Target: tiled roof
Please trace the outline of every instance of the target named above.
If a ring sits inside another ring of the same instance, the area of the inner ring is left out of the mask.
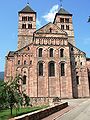
[[[87,61],[90,61],[90,58],[86,58]]]
[[[29,5],[28,5],[20,11],[18,12],[21,13],[37,13],[35,11],[31,9]]]
[[[63,8],[59,8],[61,9],[58,11],[58,14],[70,15],[73,15],[71,14]]]
[[[15,52],[14,51],[10,51],[8,54],[9,57],[13,57]]]

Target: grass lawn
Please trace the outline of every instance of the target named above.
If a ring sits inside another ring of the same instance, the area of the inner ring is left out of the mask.
[[[47,107],[49,106],[47,106],[43,105],[45,106],[32,107],[20,108],[18,112],[18,109],[16,114],[16,109],[13,109],[13,113],[12,117],[18,116],[26,113],[34,112],[34,111],[42,109]],[[10,109],[6,109],[8,110],[4,110],[0,111],[0,120],[9,120],[7,119],[11,118],[10,111]]]

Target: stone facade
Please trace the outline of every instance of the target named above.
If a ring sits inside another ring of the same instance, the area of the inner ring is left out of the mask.
[[[5,81],[8,81],[13,75],[13,79],[16,75],[20,74],[23,76],[24,82],[20,82],[21,86],[21,91],[22,89],[35,101],[37,101],[37,98],[46,102],[48,98],[53,98],[57,97],[62,98],[72,98],[85,97],[89,97],[90,87],[90,59],[87,59],[85,53],[79,49],[75,47],[74,33],[73,28],[72,19],[72,15],[64,11],[64,9],[63,8],[64,13],[60,11],[56,15],[53,23],[49,23],[44,26],[38,30],[36,30],[36,13],[31,13],[31,11],[26,12],[20,12],[19,14],[19,18],[18,39],[18,50],[13,52],[11,50],[6,57],[5,72]],[[32,28],[27,28],[27,27],[23,29],[22,26],[23,22],[27,25],[29,24],[28,22],[32,23]],[[22,21],[22,17],[27,17],[32,17],[31,21],[26,20]],[[67,24],[69,25],[68,29],[69,30],[65,29],[62,30],[60,26],[62,25],[66,26]],[[60,18],[64,18],[61,22]],[[66,18],[66,23],[65,21]]]
[[[68,42],[75,46],[75,43],[74,32],[72,20],[72,14],[67,14],[69,15],[65,14],[56,13],[55,18],[53,23],[58,26],[63,30],[67,32],[68,36]],[[62,8],[61,7],[61,9],[62,9]]]
[[[22,48],[29,44],[33,42],[33,34],[36,30],[36,12],[32,11],[28,12],[26,11],[22,12],[24,11],[19,11],[18,14],[19,19],[18,26],[18,51],[21,47]],[[27,5],[24,10],[27,9],[28,9],[29,6]]]

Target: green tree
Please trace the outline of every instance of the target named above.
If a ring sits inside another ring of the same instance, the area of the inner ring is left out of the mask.
[[[8,107],[7,96],[7,90],[6,92],[7,87],[6,83],[3,82],[5,81],[0,81],[0,110],[5,108]]]
[[[30,98],[25,94],[23,94],[24,98],[25,101],[24,106],[29,106],[30,104]]]
[[[23,92],[25,91],[20,91],[20,86],[21,88],[20,81],[21,79],[22,81],[22,77],[19,75],[20,76],[16,76],[14,79],[10,78],[12,79],[8,82],[1,84],[2,88],[0,89],[0,93],[1,99],[0,100],[0,104],[7,105],[8,105],[11,111],[11,116],[12,114],[13,107],[19,108],[20,106],[27,105],[28,107],[30,100],[30,98]]]

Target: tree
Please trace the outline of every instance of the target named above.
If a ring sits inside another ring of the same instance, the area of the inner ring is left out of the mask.
[[[0,81],[0,110],[5,108],[8,107],[7,96],[7,94],[6,87],[7,89],[6,85],[7,87],[6,83],[3,82],[5,81]]]
[[[25,101],[24,106],[29,106],[30,104],[30,98],[25,94],[23,94]]]
[[[1,98],[0,100],[0,104],[4,104],[2,105],[7,104],[8,104],[9,107],[11,111],[11,115],[12,115],[12,111],[14,106],[19,108],[20,106],[27,105],[28,107],[30,100],[30,98],[23,92],[25,91],[20,91],[20,87],[21,85],[19,83],[21,79],[22,81],[22,77],[20,76],[21,75],[17,76],[13,79],[12,77],[10,81],[2,84],[1,86],[2,86],[0,90],[0,94]]]
[[[9,98],[7,98],[9,106],[11,110],[11,116],[12,114],[12,110],[15,105],[19,107],[20,102],[19,98],[20,100],[23,96],[21,92],[20,91],[19,86],[20,88],[19,81],[20,79],[21,81],[21,77],[20,76],[16,76],[13,81],[12,77],[11,80],[8,82],[7,87],[7,92],[8,96],[7,97]]]

